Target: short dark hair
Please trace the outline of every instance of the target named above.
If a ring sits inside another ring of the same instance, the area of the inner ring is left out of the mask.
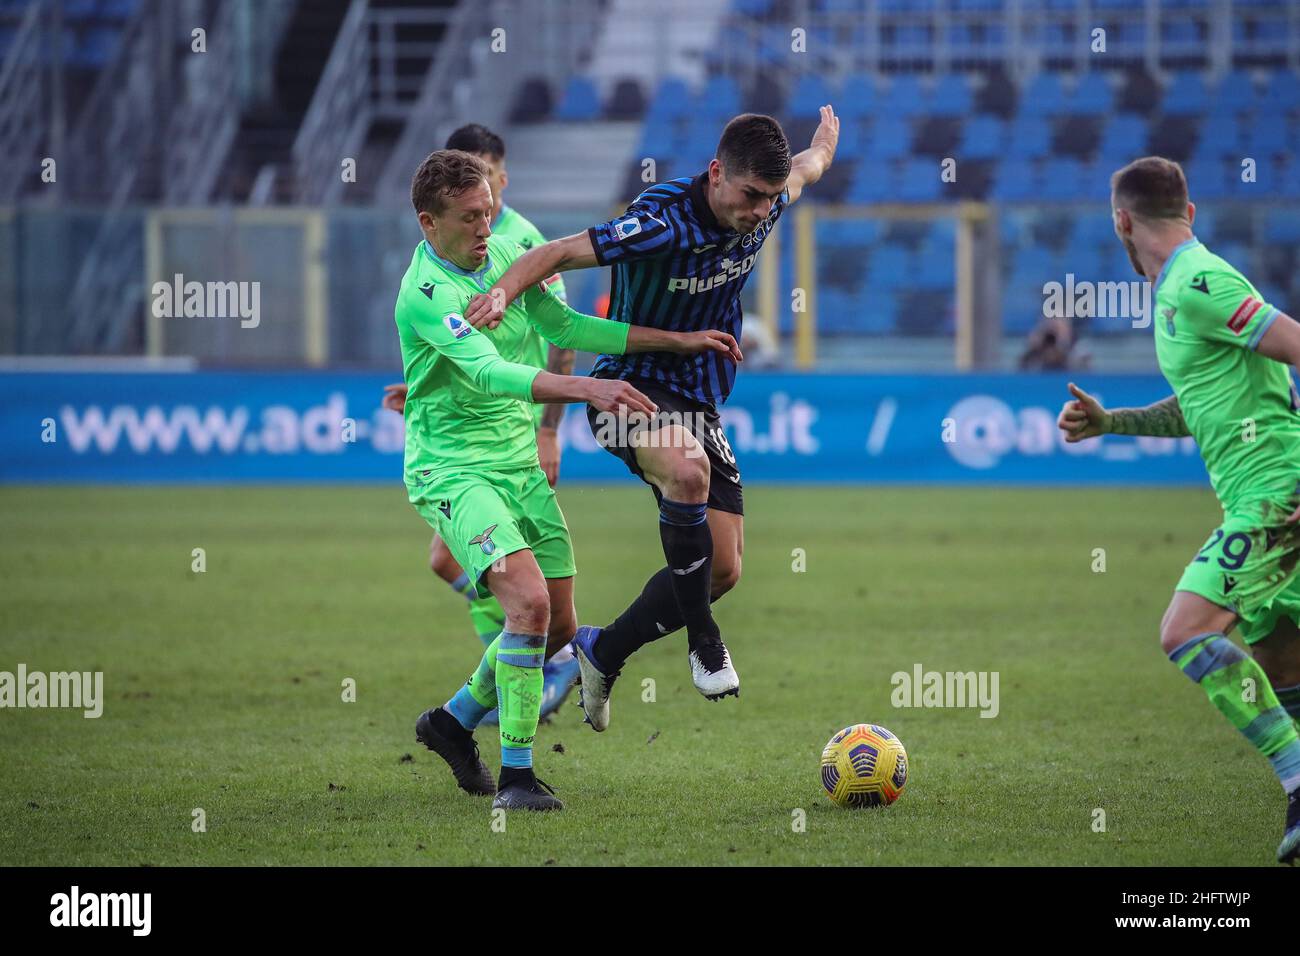
[[[444,148],[460,150],[480,156],[487,155],[494,161],[499,161],[505,157],[505,145],[501,137],[481,124],[471,123],[458,128],[448,137]]]
[[[417,213],[428,212],[433,215],[440,215],[445,209],[448,201],[487,179],[489,171],[485,163],[476,156],[462,150],[444,149],[432,153],[423,161],[413,177],[411,188],[411,201]]]
[[[747,113],[734,117],[725,127],[717,148],[716,157],[729,175],[751,175],[768,182],[783,182],[788,178],[791,166],[791,155],[788,141],[778,121],[769,115]]]
[[[1183,170],[1177,162],[1159,156],[1150,156],[1135,160],[1111,175],[1111,186],[1117,204],[1144,218],[1159,219],[1172,219],[1183,218],[1187,215],[1188,187]]]

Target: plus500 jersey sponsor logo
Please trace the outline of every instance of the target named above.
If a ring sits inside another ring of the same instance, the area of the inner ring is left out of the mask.
[[[756,259],[756,253],[752,253],[741,260],[722,259],[719,264],[719,271],[711,276],[671,277],[668,283],[668,291],[685,291],[689,294],[705,292],[745,275],[753,269]]]

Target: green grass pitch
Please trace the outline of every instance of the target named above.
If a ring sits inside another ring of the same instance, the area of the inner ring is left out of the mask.
[[[581,724],[576,695],[538,735],[538,770],[568,804],[563,814],[507,817],[504,833],[493,829],[488,800],[459,793],[442,763],[413,740],[419,711],[445,700],[468,675],[481,652],[459,599],[425,565],[429,533],[396,487],[0,488],[0,670],[103,670],[105,707],[99,720],[68,710],[0,710],[0,865],[571,864],[1270,864],[1283,821],[1284,797],[1268,767],[1159,651],[1156,628],[1181,569],[1220,519],[1209,491],[827,487],[748,488],[744,577],[715,610],[742,679],[742,697],[710,704],[691,687],[683,635],[666,638],[632,658],[613,694],[611,729],[601,736]],[[577,604],[583,622],[606,623],[662,562],[651,496],[632,481],[605,488],[568,484],[560,489],[578,554]],[[899,802],[886,810],[841,811],[821,793],[817,757],[832,732],[855,722],[878,722],[900,735],[910,755],[911,777]],[[999,671],[1000,714],[987,720],[975,710],[893,708],[890,675],[918,664],[935,671]],[[499,747],[487,728],[478,737],[494,771]],[[193,548],[205,549],[206,572],[191,571]],[[792,571],[794,548],[806,551],[806,572]],[[1106,572],[1092,572],[1095,548],[1105,548]],[[344,679],[356,681],[356,702],[342,700]],[[204,810],[207,832],[193,832],[194,809]]]

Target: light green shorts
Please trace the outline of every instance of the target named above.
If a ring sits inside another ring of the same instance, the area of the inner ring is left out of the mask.
[[[1288,526],[1286,519],[1300,503],[1300,494],[1251,502],[1229,513],[1188,565],[1177,585],[1177,590],[1192,592],[1237,614],[1239,619],[1239,633],[1247,644],[1256,643],[1271,634],[1278,621],[1285,617],[1300,623],[1300,575],[1296,572],[1300,557],[1300,523]]]
[[[481,595],[491,592],[482,576],[494,563],[519,550],[531,550],[545,578],[563,578],[575,575],[574,557],[568,529],[554,493],[539,466],[511,471],[452,472],[439,475],[417,475],[407,483],[411,503],[442,539]]]

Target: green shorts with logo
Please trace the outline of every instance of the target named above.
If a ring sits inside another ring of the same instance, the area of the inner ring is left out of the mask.
[[[1280,620],[1287,618],[1300,624],[1300,576],[1296,573],[1300,558],[1300,523],[1288,525],[1285,520],[1300,504],[1300,494],[1249,502],[1225,514],[1225,519],[1188,565],[1175,589],[1194,593],[1237,614],[1239,619],[1239,633],[1247,644],[1256,643],[1269,635]]]
[[[453,556],[475,584],[480,596],[491,592],[482,576],[496,562],[520,550],[531,550],[545,578],[563,578],[575,575],[574,557],[568,529],[554,492],[539,466],[510,471],[449,472],[439,475],[416,475],[406,481],[412,505],[445,542]]]

